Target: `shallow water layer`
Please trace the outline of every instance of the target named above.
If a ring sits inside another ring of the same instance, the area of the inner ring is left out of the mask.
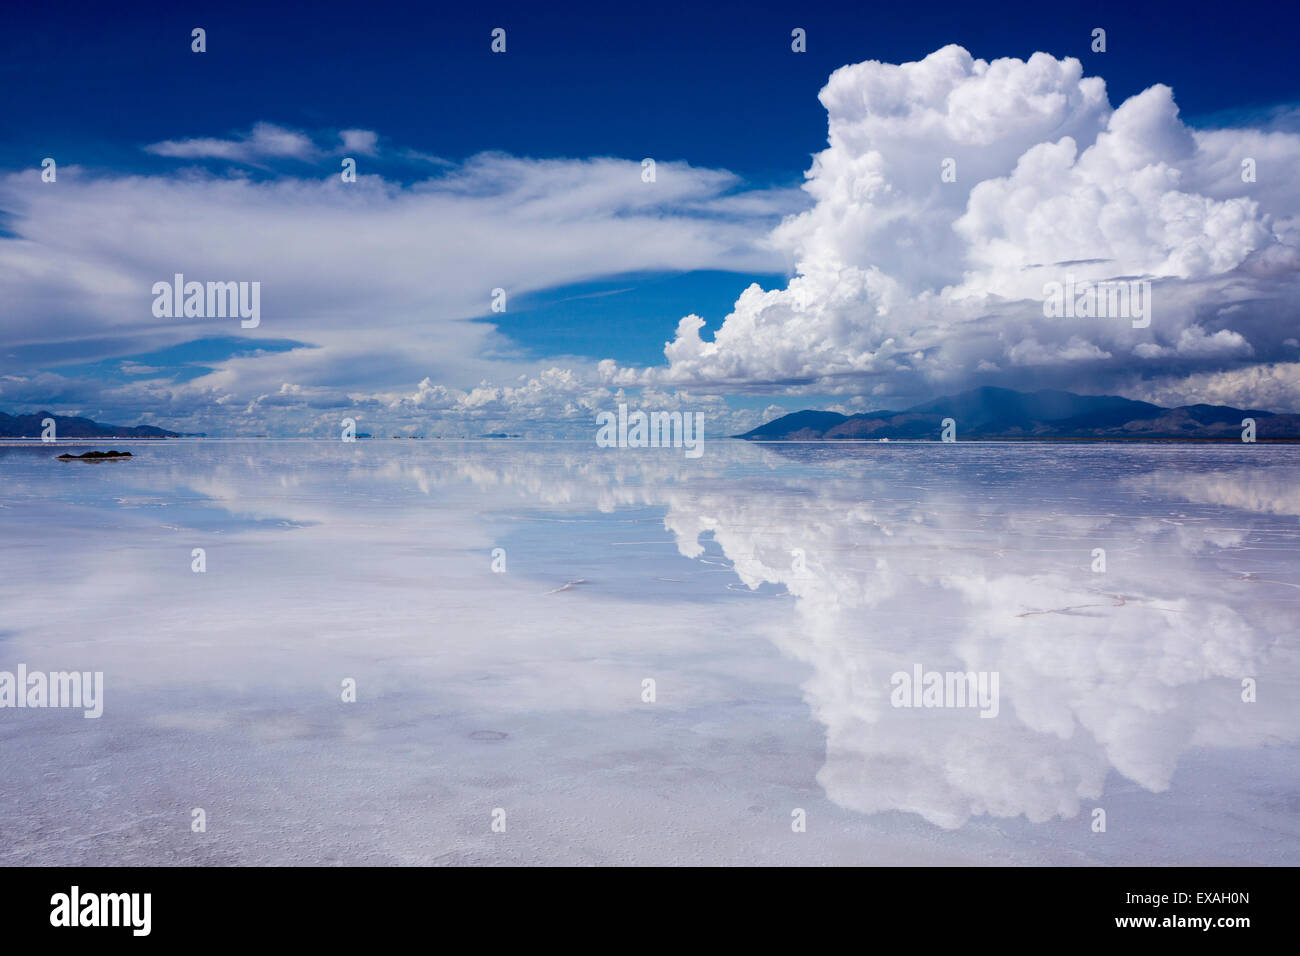
[[[0,446],[0,670],[104,672],[103,716],[62,708],[0,708],[0,862],[12,864],[337,863],[1300,863],[1300,613],[1300,448],[1275,446],[956,444],[759,445],[713,441],[695,461],[672,449],[603,450],[579,442],[114,442],[136,454],[129,462],[57,462],[65,446]],[[995,697],[925,700],[899,689],[914,674],[977,674]]]

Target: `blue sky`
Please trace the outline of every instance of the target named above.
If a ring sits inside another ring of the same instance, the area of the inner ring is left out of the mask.
[[[869,9],[859,4],[470,6],[314,4],[309,11],[239,4],[52,4],[14,6],[0,40],[0,74],[8,95],[0,111],[0,278],[12,293],[0,326],[0,408],[57,410],[210,431],[316,433],[349,408],[383,428],[564,432],[619,395],[706,408],[736,424],[780,409],[898,405],[973,384],[1062,385],[1165,401],[1210,398],[1286,406],[1292,390],[1291,263],[1296,119],[1295,9],[1198,13],[1183,4],[896,5]],[[1034,326],[1009,303],[1033,299],[1012,277],[1047,246],[1055,262],[1109,261],[1109,275],[1149,275],[1172,310],[1144,341]],[[154,320],[146,288],[178,271],[199,279],[262,279],[266,321],[256,330]],[[1029,223],[1068,200],[1084,207],[1100,187],[1102,234],[1071,241],[998,219],[989,196],[1037,196]],[[1069,197],[1047,195],[1016,162],[1066,135],[1076,148],[1078,184]],[[908,174],[954,155],[960,188],[922,198]],[[1081,70],[1031,63],[993,84],[978,64],[1042,53]],[[799,188],[827,140],[828,109],[846,132],[806,191]],[[1248,190],[1234,181],[1237,157],[1260,152],[1261,179]],[[1174,199],[1145,196],[1141,169],[1169,172]],[[1150,199],[1135,240],[1105,223]],[[1176,204],[1195,206],[1205,241],[1178,234]],[[350,194],[336,185],[340,156],[355,155],[362,180]],[[845,79],[826,105],[832,72],[868,60],[882,64]],[[659,163],[657,192],[637,191],[642,158]],[[1264,309],[1283,330],[1254,335],[1250,309]],[[790,301],[737,302],[751,283]],[[511,292],[504,315],[486,307],[490,288]],[[949,83],[942,120],[922,100]],[[40,183],[39,162],[57,159],[59,182]],[[507,29],[507,53],[490,52],[490,30]],[[207,52],[190,52],[190,29],[206,29]],[[1019,125],[1005,98],[1032,97]],[[792,28],[807,30],[807,53],[790,51]],[[1093,27],[1107,30],[1106,52],[1091,51]],[[678,323],[692,313],[705,321],[700,337]],[[921,135],[931,120],[944,126],[932,144]],[[895,66],[925,61],[927,76]],[[931,56],[956,43],[963,56]],[[1105,81],[1099,103],[1088,77]]]
[[[116,168],[164,170],[168,165],[139,153],[144,143],[245,129],[259,119],[301,129],[374,128],[411,149],[456,161],[488,149],[540,157],[663,156],[735,171],[756,182],[796,182],[825,139],[825,116],[811,105],[832,69],[868,58],[897,63],[920,58],[947,43],[960,43],[977,57],[1026,56],[1038,50],[1088,59],[1091,28],[1104,26],[1110,35],[1104,74],[1115,103],[1159,81],[1171,85],[1188,117],[1300,101],[1293,52],[1300,13],[1288,4],[1235,11],[1184,3],[1002,3],[995,10],[980,4],[740,3],[569,4],[497,3],[493,5],[340,3],[325,1],[306,10],[257,3],[183,4],[20,3],[9,8],[0,42],[0,71],[9,94],[0,118],[0,161],[7,169],[28,165],[35,153],[72,152]],[[196,58],[182,39],[198,24],[209,30],[209,52]],[[487,34],[495,26],[508,27],[508,56],[492,57]],[[807,54],[789,57],[789,31],[798,25],[810,31]]]

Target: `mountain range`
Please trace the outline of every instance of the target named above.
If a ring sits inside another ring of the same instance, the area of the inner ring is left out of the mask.
[[[1300,415],[1206,404],[1166,407],[1116,396],[1087,396],[1053,389],[1027,393],[996,387],[983,387],[922,403],[899,411],[884,410],[848,415],[832,411],[804,410],[785,415],[733,438],[760,441],[874,440],[935,440],[940,437],[943,419],[953,418],[957,440],[1241,440],[1244,419],[1254,419],[1257,440],[1300,441]],[[150,425],[122,426],[44,412],[14,416],[0,412],[0,438],[41,438],[44,419],[53,418],[57,438],[165,438],[196,437]]]
[[[1300,415],[1205,404],[1169,408],[1116,396],[1089,396],[1054,390],[1025,393],[1003,388],[983,387],[922,403],[900,411],[884,410],[848,415],[830,411],[806,410],[784,415],[735,438],[772,441],[940,439],[943,418],[954,419],[957,439],[1104,440],[1242,440],[1244,418],[1254,419],[1257,439],[1300,440]]]
[[[41,438],[44,429],[42,423],[46,419],[53,419],[55,424],[55,437],[59,439],[78,438],[171,438],[186,437],[181,434],[150,425],[124,426],[98,423],[87,418],[62,416],[43,411],[32,414],[13,416],[0,412],[0,438]]]

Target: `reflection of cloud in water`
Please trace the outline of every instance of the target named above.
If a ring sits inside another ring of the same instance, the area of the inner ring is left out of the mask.
[[[219,648],[204,661],[263,660],[309,666],[326,642],[375,664],[374,683],[413,669],[448,698],[473,673],[473,702],[503,699],[519,711],[622,715],[622,663],[609,661],[611,633],[691,674],[688,648],[741,621],[808,667],[803,694],[827,741],[818,781],[835,803],[864,813],[904,810],[951,829],[978,815],[1073,818],[1100,797],[1112,770],[1152,792],[1169,788],[1180,757],[1202,747],[1252,748],[1295,740],[1300,670],[1290,642],[1300,604],[1295,546],[1299,449],[1269,448],[1248,466],[1222,449],[995,446],[759,447],[718,442],[701,459],[560,445],[295,446],[277,457],[173,445],[110,485],[117,498],[170,502],[161,514],[139,506],[73,512],[89,489],[111,487],[96,474],[50,486],[16,471],[6,493],[16,503],[56,496],[75,542],[29,568],[15,555],[5,567],[12,581],[60,580],[58,608],[35,588],[12,588],[6,622],[47,642],[51,617],[133,594],[138,602],[115,641],[137,641],[164,680],[188,670],[207,642]],[[617,539],[604,577],[560,577],[546,585],[466,570],[466,554],[485,567],[498,522],[535,527],[545,517],[548,554],[617,517],[662,523],[672,537],[657,544],[695,561],[696,575],[649,555],[648,523]],[[998,671],[1000,715],[982,720],[974,710],[891,708],[889,676],[916,664],[938,671]],[[237,581],[210,574],[198,591],[184,562],[158,552],[157,534],[188,546],[197,508],[244,518],[226,525],[231,550],[209,562],[246,560]],[[159,581],[193,600],[173,657],[157,661],[153,633],[172,634],[166,609],[147,604]],[[106,562],[81,536],[102,530],[142,546]],[[616,570],[660,586],[653,599],[637,602],[608,585]],[[702,606],[698,593],[727,593],[730,584],[774,599]],[[9,527],[43,541],[48,530],[14,507]],[[1241,678],[1260,679],[1259,703],[1241,702]],[[1092,549],[1107,550],[1107,573],[1092,573]],[[243,635],[227,626],[252,614],[257,624]],[[122,682],[157,676],[134,665]],[[720,678],[712,685],[722,699],[736,687]],[[304,543],[260,546],[257,535]],[[495,726],[484,719],[462,737]]]
[[[1195,746],[1249,747],[1295,738],[1297,702],[1290,694],[1264,694],[1257,704],[1241,702],[1241,678],[1295,682],[1295,662],[1273,642],[1268,609],[1256,606],[1262,595],[1218,573],[1203,554],[1213,535],[1188,548],[1182,528],[1122,514],[1131,504],[1100,474],[1101,502],[1076,485],[1065,502],[1038,498],[1034,474],[998,487],[945,479],[902,491],[901,473],[868,479],[793,481],[782,495],[773,488],[669,496],[668,523],[686,556],[699,555],[701,535],[712,535],[750,588],[767,581],[782,584],[796,597],[799,626],[778,640],[783,650],[815,670],[803,688],[815,715],[827,728],[827,759],[818,779],[837,803],[866,812],[910,810],[943,827],[960,827],[971,815],[1026,816],[1032,821],[1075,816],[1083,801],[1098,798],[1110,768],[1153,792],[1167,789],[1180,754]],[[1002,714],[995,720],[980,720],[974,711],[895,709],[889,704],[889,676],[918,662],[933,670],[996,671],[1001,674]],[[1092,547],[1108,548],[1110,568],[1102,575],[1090,569]],[[1213,476],[1197,476],[1203,487],[1222,487]],[[798,549],[806,556],[802,573],[790,556]]]
[[[1165,467],[1131,480],[1132,487],[1148,492],[1196,503],[1215,505],[1255,513],[1300,516],[1300,487],[1294,469],[1255,466],[1233,468],[1212,473],[1186,474]]]
[[[654,455],[624,456],[613,473],[584,455],[572,455],[559,469],[534,470],[526,458],[457,467],[457,475],[482,487],[509,488],[547,503],[588,504],[604,511],[632,505],[660,505],[682,556],[707,561],[705,540],[715,542],[744,586],[780,585],[795,597],[797,626],[773,636],[783,652],[813,668],[803,690],[814,715],[826,728],[828,750],[818,780],[836,803],[864,812],[907,810],[945,828],[959,827],[973,815],[1024,816],[1035,822],[1077,816],[1084,802],[1098,799],[1111,769],[1153,792],[1168,788],[1180,755],[1195,747],[1255,747],[1296,738],[1296,660],[1273,637],[1296,603],[1276,589],[1262,594],[1245,575],[1229,573],[1216,559],[1226,550],[1294,540],[1289,527],[1223,526],[1234,510],[1269,515],[1300,514],[1295,466],[1224,467],[1217,459],[1169,462],[1187,449],[1027,449],[1022,455],[990,447],[967,450],[970,462],[919,462],[919,449],[778,449],[788,468],[729,470],[726,451],[690,474]],[[1001,678],[1001,715],[984,721],[972,710],[891,708],[889,675],[918,663],[932,670],[997,671]],[[1254,676],[1268,688],[1254,704],[1241,701],[1241,679]],[[1178,509],[1180,500],[1214,505],[1213,512],[1191,517]],[[1108,571],[1091,571],[1093,547],[1107,549]]]

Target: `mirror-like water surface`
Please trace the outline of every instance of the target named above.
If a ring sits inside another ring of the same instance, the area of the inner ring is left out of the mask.
[[[603,450],[572,442],[136,442],[131,462],[56,463],[51,447],[0,447],[0,670],[104,672],[103,717],[50,708],[0,709],[0,863],[234,863],[1300,863],[1300,656],[1300,447],[968,444],[771,445],[713,442],[698,461],[671,450]],[[996,699],[928,707],[895,677],[933,672],[996,677]],[[207,832],[191,832],[193,809],[204,809]],[[492,832],[495,809],[505,810],[506,833]]]

